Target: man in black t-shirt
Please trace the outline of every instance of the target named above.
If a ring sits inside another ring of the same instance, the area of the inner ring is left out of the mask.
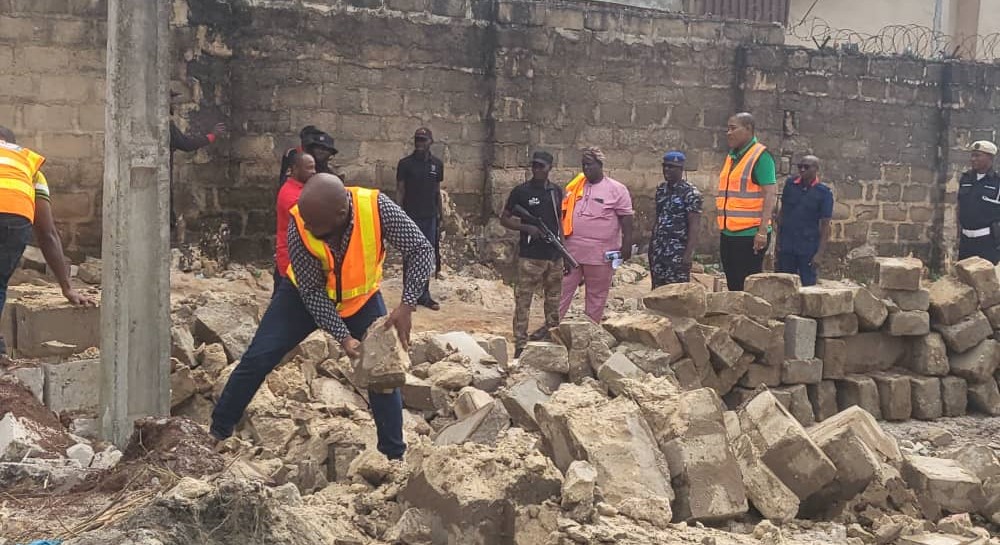
[[[513,322],[515,341],[515,357],[519,357],[529,338],[527,334],[531,302],[535,289],[539,286],[543,287],[545,325],[530,336],[532,340],[550,339],[548,330],[559,325],[559,306],[562,287],[563,265],[559,252],[541,238],[539,228],[524,221],[513,212],[516,205],[520,205],[541,221],[562,239],[559,210],[563,197],[563,190],[548,180],[553,160],[552,154],[542,151],[533,153],[531,166],[532,178],[512,189],[501,216],[501,224],[506,228],[520,232],[518,268],[515,311]]]
[[[430,129],[422,127],[416,130],[414,136],[414,150],[412,154],[400,160],[397,167],[397,201],[434,247],[438,273],[440,268],[439,230],[440,226],[441,202],[440,186],[444,176],[443,162],[431,154],[430,148],[433,143],[432,133]],[[440,306],[429,294],[429,280],[417,303],[433,310],[439,310]]]

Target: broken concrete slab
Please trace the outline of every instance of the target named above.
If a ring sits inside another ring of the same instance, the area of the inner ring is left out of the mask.
[[[952,325],[934,324],[933,329],[940,333],[948,348],[953,351],[961,353],[975,346],[992,334],[992,329],[988,320],[983,312],[977,311]]]
[[[559,344],[548,342],[528,342],[521,353],[520,360],[521,364],[527,366],[540,370],[565,374],[569,373],[569,361],[568,352],[565,346]]]
[[[889,315],[887,321],[887,331],[889,335],[898,336],[920,336],[927,335],[930,331],[930,315],[924,311],[900,311]]]
[[[858,334],[858,322],[857,315],[852,312],[850,313],[842,314],[820,318],[817,320],[818,326],[817,333],[818,337],[826,338],[837,337],[846,337]]]
[[[622,395],[624,388],[623,380],[628,379],[641,379],[645,377],[646,373],[638,367],[627,357],[624,354],[616,352],[601,366],[598,372],[598,379],[608,387],[609,391],[616,395]]]
[[[585,461],[578,460],[571,463],[566,473],[561,492],[560,504],[563,509],[570,512],[570,518],[579,522],[590,522],[594,511],[594,494],[598,473],[592,465]]]
[[[798,293],[800,293],[802,308],[802,316],[813,318],[821,318],[854,312],[854,294],[852,290],[845,288],[831,288],[815,286],[801,287]]]
[[[620,342],[635,342],[662,350],[669,355],[671,363],[683,357],[683,349],[678,338],[673,329],[673,322],[669,317],[641,312],[640,313],[622,314],[606,319],[603,326]]]
[[[977,445],[967,444],[958,447],[948,452],[944,453],[943,457],[955,460],[965,469],[973,474],[978,478],[985,483],[989,478],[1000,476],[1000,461],[995,452],[991,447],[984,445]]]
[[[44,368],[31,365],[26,365],[2,371],[13,376],[31,392],[39,402],[44,402],[44,395],[45,379]]]
[[[995,380],[991,379],[981,383],[968,381],[968,404],[969,408],[988,415],[995,416],[1000,415],[1000,391]]]
[[[759,273],[748,276],[745,282],[745,291],[769,302],[772,306],[772,318],[783,318],[789,314],[802,315],[801,298],[799,292],[802,283],[797,275],[782,273]]]
[[[470,385],[473,379],[472,372],[461,361],[461,356],[454,355],[441,361],[431,364],[427,371],[428,375],[427,379],[437,386],[450,391],[456,391]],[[454,362],[452,358],[460,360]],[[403,371],[405,374],[405,367]]]
[[[100,359],[84,359],[59,363],[43,363],[42,367],[45,372],[45,382],[44,397],[45,405],[54,412],[71,411],[96,411],[98,404],[98,396],[94,394],[99,391],[100,379]]]
[[[460,444],[467,442],[472,442],[495,446],[500,432],[510,427],[510,417],[501,401],[494,401],[481,408],[472,414],[442,429],[434,439],[434,444],[438,446]]]
[[[361,356],[354,362],[352,382],[358,387],[376,390],[386,390],[403,386],[407,381],[407,374],[410,367],[409,354],[403,346],[395,327],[385,327],[388,316],[377,319],[369,328],[360,346]]]
[[[968,388],[966,380],[956,376],[945,376],[940,378],[941,384],[942,412],[944,416],[948,417],[965,415],[967,411],[968,395]]]
[[[837,381],[838,406],[842,411],[852,406],[858,406],[870,413],[877,419],[882,419],[880,398],[877,385],[871,377],[862,375],[853,374]]]
[[[551,396],[540,388],[537,380],[531,376],[522,379],[499,393],[499,399],[504,405],[514,425],[529,431],[538,431],[538,425],[535,415],[535,407],[539,404],[547,401]]]
[[[790,315],[785,318],[784,339],[785,357],[791,359],[810,359],[815,357],[815,353],[818,324],[814,319]]]
[[[929,286],[930,306],[929,311],[935,322],[947,325],[955,324],[978,309],[978,300],[974,289],[951,276],[943,276]]]
[[[975,290],[981,308],[985,309],[1000,304],[1000,284],[995,267],[990,261],[977,256],[973,256],[959,261],[955,265],[958,279]]]
[[[902,421],[910,419],[912,412],[912,397],[911,382],[908,376],[892,373],[880,372],[871,375],[877,386],[882,418],[891,421]]]
[[[171,357],[175,358],[183,364],[191,368],[196,368],[199,364],[195,357],[195,348],[194,339],[189,329],[185,327],[176,326],[171,328]]]
[[[238,361],[247,349],[256,331],[258,323],[256,310],[247,305],[241,305],[222,300],[213,300],[195,309],[194,314],[194,337],[199,342],[208,344],[215,343],[222,344],[230,361]]]
[[[862,287],[851,287],[854,294],[854,306],[853,311],[858,316],[859,328],[862,331],[877,331],[884,323],[888,315],[888,311],[885,304],[880,298],[875,296],[868,288]]]
[[[784,384],[816,384],[822,381],[823,377],[823,360],[816,358],[810,359],[790,359],[783,362],[781,369],[781,382]]]
[[[471,386],[467,386],[460,390],[454,406],[454,410],[456,417],[460,420],[486,406],[494,402],[493,398],[489,393]]]
[[[971,382],[983,382],[991,380],[1000,363],[1000,343],[988,338],[964,353],[954,353],[949,356],[948,363],[951,374],[964,378]]]
[[[358,409],[363,409],[368,406],[363,397],[358,394],[349,386],[336,379],[325,377],[315,377],[309,385],[311,391],[312,397],[318,402],[335,407],[348,407]]]
[[[477,340],[480,346],[491,356],[495,359],[498,365],[504,368],[508,365],[509,356],[507,339],[502,336],[487,334],[479,334]]]
[[[643,303],[647,309],[673,317],[680,317],[699,318],[705,315],[707,306],[706,299],[706,288],[700,284],[691,282],[679,283],[667,284],[656,288],[643,298]]]
[[[933,376],[943,376],[949,373],[949,360],[945,343],[940,334],[936,332],[932,332],[923,337],[913,339],[909,357],[903,360],[904,365],[914,372],[922,375]]]
[[[906,257],[902,258],[887,257],[877,259],[878,267],[878,284],[882,289],[901,290],[919,290],[922,273],[923,265],[919,259]]]
[[[191,370],[187,365],[179,364],[170,376],[171,401],[170,404],[172,410],[195,394],[198,389],[192,376]]]
[[[444,345],[445,351],[450,352],[449,346],[463,356],[469,359],[470,364],[477,364],[482,362],[482,360],[491,358],[490,354],[480,346],[476,338],[470,334],[464,331],[454,331],[435,335],[432,337],[438,345]],[[432,346],[428,353],[428,357],[435,357],[431,362],[444,358],[447,354],[441,355],[439,350],[435,350]]]
[[[921,420],[934,420],[943,416],[942,392],[941,379],[937,377],[921,376],[910,376],[911,401],[912,417]]]
[[[447,410],[449,406],[449,401],[447,391],[439,387],[434,385],[429,381],[415,377],[411,374],[407,374],[405,378],[405,382],[400,388],[404,407],[417,410],[426,411],[436,411]]]
[[[942,512],[953,513],[975,512],[984,500],[981,489],[982,483],[976,476],[965,469],[954,460],[921,456],[905,456],[902,471],[903,477],[908,485],[916,492],[925,515],[933,519],[939,519]]]
[[[816,420],[821,422],[832,416],[838,412],[836,383],[832,380],[824,380],[819,383],[807,385],[807,394],[812,405],[814,415]]]
[[[706,315],[712,315],[731,314],[744,315],[763,323],[773,315],[773,309],[770,303],[745,291],[720,291],[707,294],[707,304]]]
[[[565,471],[573,460],[586,459],[599,471],[597,483],[607,501],[618,508],[623,514],[663,526],[672,519],[671,503],[675,497],[670,482],[670,471],[652,433],[635,402],[622,396],[609,401],[592,387],[568,385],[563,386],[546,402],[536,406],[536,416],[557,467]]]

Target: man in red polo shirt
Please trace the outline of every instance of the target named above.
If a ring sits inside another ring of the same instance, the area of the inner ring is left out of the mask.
[[[276,290],[281,278],[286,277],[289,264],[289,259],[287,238],[288,226],[290,219],[290,210],[297,202],[305,184],[310,178],[316,174],[316,163],[314,157],[307,153],[297,153],[293,162],[290,175],[282,185],[277,197],[276,212],[277,223],[276,240],[276,252],[275,256],[276,268],[274,272],[274,285]]]

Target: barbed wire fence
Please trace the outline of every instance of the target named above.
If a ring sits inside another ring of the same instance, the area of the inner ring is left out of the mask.
[[[800,40],[813,44],[820,49],[829,49],[851,53],[943,60],[952,59],[977,60],[983,62],[1000,62],[1000,32],[991,34],[955,37],[925,26],[915,24],[886,26],[873,35],[853,30],[832,27],[828,22],[818,17],[810,17],[788,27],[788,34]]]

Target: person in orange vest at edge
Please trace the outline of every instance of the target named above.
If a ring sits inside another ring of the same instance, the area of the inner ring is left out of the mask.
[[[386,241],[402,254],[404,275],[402,300],[389,316],[386,327],[395,327],[404,346],[408,346],[412,313],[432,270],[434,253],[431,244],[401,208],[378,190],[345,186],[337,176],[322,173],[314,176],[306,183],[296,206],[291,209],[287,235],[290,265],[263,317],[251,343],[231,375],[213,412],[210,432],[218,441],[230,437],[249,403],[267,376],[281,361],[284,356],[318,328],[333,336],[351,358],[360,356],[360,342],[370,325],[387,311],[379,290]],[[387,392],[369,390],[369,401],[377,430],[378,450],[390,459],[401,459],[406,449],[402,429],[402,397],[398,388]]]
[[[33,233],[48,265],[53,272],[66,299],[74,305],[92,306],[96,304],[94,300],[75,291],[70,284],[69,265],[64,257],[61,239],[54,223],[47,180],[41,170],[46,158],[31,150],[17,145],[15,134],[8,128],[0,126],[0,313],[5,305],[8,284],[19,263]],[[4,339],[0,336],[0,363],[8,360],[7,347]]]
[[[604,175],[605,155],[598,147],[588,147],[582,151],[582,173],[578,175],[566,186],[562,209],[562,223],[566,249],[582,266],[568,271],[563,280],[559,316],[564,317],[582,280],[585,285],[585,314],[597,324],[602,320],[611,285],[616,260],[625,261],[632,255],[633,211],[631,196],[625,185]]]
[[[718,226],[720,230],[720,256],[729,291],[743,291],[746,277],[762,272],[764,256],[771,239],[772,215],[776,202],[776,173],[774,159],[763,144],[756,139],[754,120],[750,113],[743,112],[734,115],[728,120],[726,137],[729,150],[720,177],[716,201]]]
[[[282,185],[278,193],[276,205],[276,216],[277,232],[276,230],[274,285],[272,296],[276,294],[281,278],[286,276],[289,264],[287,237],[288,226],[290,219],[290,210],[297,202],[306,182],[316,174],[316,162],[312,155],[307,153],[300,153],[295,156],[291,170],[290,175]]]

